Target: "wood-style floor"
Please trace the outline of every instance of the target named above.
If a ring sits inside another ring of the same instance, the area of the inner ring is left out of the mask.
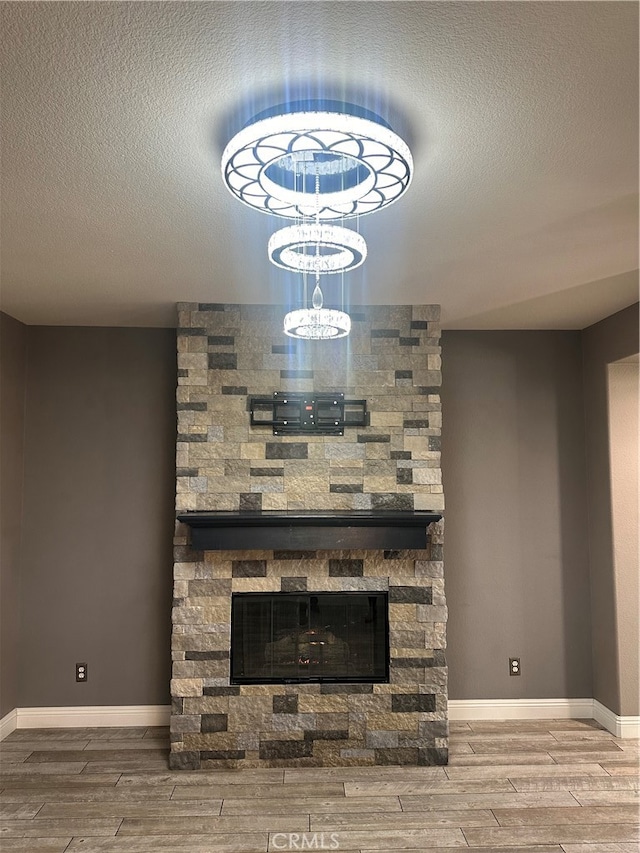
[[[618,740],[591,721],[562,721],[453,723],[449,767],[322,768],[170,772],[167,768],[167,729],[70,729],[14,731],[0,746],[1,851],[105,853],[251,853],[282,850],[338,850],[342,853],[391,851],[445,853],[455,847],[486,853],[639,853],[639,741]]]

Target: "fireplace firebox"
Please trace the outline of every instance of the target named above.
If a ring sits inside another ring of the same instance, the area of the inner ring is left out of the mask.
[[[388,595],[383,592],[356,592],[300,593],[281,592],[277,593],[236,593],[232,595],[231,638],[231,682],[237,684],[297,683],[310,682],[389,682]]]

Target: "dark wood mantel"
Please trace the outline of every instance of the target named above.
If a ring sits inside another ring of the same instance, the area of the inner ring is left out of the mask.
[[[425,549],[427,545],[427,527],[442,518],[442,513],[430,511],[359,510],[322,512],[321,511],[265,511],[243,512],[213,511],[190,511],[178,515],[178,520],[191,528],[191,543],[194,550],[329,550],[344,549],[367,550],[388,550]]]

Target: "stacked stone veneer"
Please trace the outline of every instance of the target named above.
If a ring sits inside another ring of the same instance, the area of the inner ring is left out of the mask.
[[[447,763],[447,715],[446,622],[441,523],[431,525],[427,551],[194,551],[189,546],[189,528],[177,523],[174,553],[173,666],[170,764],[173,768]],[[444,509],[440,459],[441,412],[440,395],[439,306],[375,306],[352,311],[353,328],[349,338],[328,342],[299,342],[281,333],[284,309],[268,306],[181,304],[179,308],[178,373],[177,510],[255,510]],[[229,676],[231,596],[232,592],[389,590],[390,684],[230,685]],[[345,429],[344,436],[273,436],[270,427],[250,428],[247,396],[269,395],[276,391],[337,391],[352,399],[367,399],[371,425]]]

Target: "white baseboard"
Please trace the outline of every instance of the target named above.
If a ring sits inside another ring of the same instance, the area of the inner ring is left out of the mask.
[[[524,699],[494,700],[448,700],[449,718],[452,721],[527,719],[594,719],[615,736],[621,738],[640,738],[640,717],[630,716],[618,716],[595,699],[542,699],[538,700]]]
[[[449,700],[449,719],[453,721],[480,720],[535,719],[581,719],[593,717],[593,699],[496,699],[494,700]]]
[[[5,715],[0,721],[0,742],[17,728],[17,717],[18,719],[17,709],[14,709]]]
[[[593,718],[602,725],[609,731],[617,737],[622,738],[640,738],[640,716],[621,716],[616,714],[598,701],[593,699]]]
[[[594,719],[618,738],[640,738],[640,716],[618,716],[595,699],[543,699],[537,700],[521,699],[497,700],[448,700],[449,716],[450,721],[540,719]],[[20,708],[12,710],[0,720],[0,741],[17,729],[40,728],[76,728],[148,726],[163,726],[169,724],[170,706],[159,705],[155,706],[95,706]]]
[[[158,705],[156,706],[89,706],[17,708],[1,721],[3,738],[15,729],[44,728],[72,728],[158,726],[169,725],[170,706]],[[6,724],[6,734],[4,730]]]

